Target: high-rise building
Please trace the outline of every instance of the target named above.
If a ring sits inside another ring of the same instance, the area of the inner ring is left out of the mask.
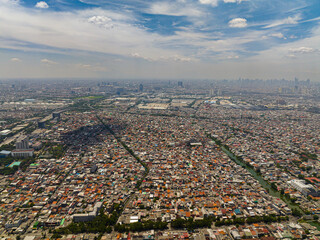
[[[38,124],[38,128],[44,129],[45,127],[45,122],[43,121],[39,121]]]
[[[21,136],[17,139],[16,144],[16,149],[11,152],[11,155],[14,157],[23,158],[28,157],[32,157],[33,155],[34,150],[30,148],[29,147],[29,140],[27,136]]]
[[[61,116],[60,112],[53,112],[52,115],[53,120],[55,118],[60,119]]]
[[[178,81],[178,85],[179,87],[183,87],[183,82],[182,81]]]
[[[214,89],[210,89],[210,95],[209,93],[210,97],[216,96],[215,95],[215,90]]]
[[[16,144],[16,149],[29,149],[29,141],[28,137],[23,135],[24,136],[21,136],[17,139]]]
[[[309,86],[310,84],[310,79],[307,79],[306,81],[306,85]]]
[[[144,89],[143,84],[140,84],[139,87],[139,91],[142,92],[143,92],[143,87]]]

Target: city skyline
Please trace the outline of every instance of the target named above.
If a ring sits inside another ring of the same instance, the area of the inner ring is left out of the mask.
[[[318,65],[320,58],[319,46],[320,38],[319,12],[320,6],[317,0],[306,1],[298,0],[287,2],[274,1],[232,0],[208,0],[144,1],[140,0],[126,1],[93,1],[89,0],[77,1],[36,1],[0,0],[0,48],[1,78],[71,78],[158,79],[218,79],[259,78],[263,79],[278,78],[292,79],[296,77],[313,81],[320,81],[320,71]]]

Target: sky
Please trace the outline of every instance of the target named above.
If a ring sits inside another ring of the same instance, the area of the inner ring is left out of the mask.
[[[0,0],[0,79],[15,78],[94,78],[117,79],[234,79],[242,78],[259,79],[284,79],[292,80],[296,77],[302,80],[320,81],[320,0],[162,0],[157,1],[147,0],[47,0],[43,1],[31,0]]]

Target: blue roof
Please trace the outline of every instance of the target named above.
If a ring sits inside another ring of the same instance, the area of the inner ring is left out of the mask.
[[[1,152],[0,150],[0,154],[8,155],[12,152],[10,151],[2,150]]]
[[[241,214],[241,211],[239,209],[235,209],[234,212],[237,214]]]

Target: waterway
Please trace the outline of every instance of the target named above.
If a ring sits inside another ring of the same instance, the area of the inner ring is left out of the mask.
[[[274,190],[271,186],[270,183],[263,179],[261,175],[260,175],[252,168],[248,167],[245,163],[241,161],[230,151],[223,146],[221,146],[221,148],[234,162],[243,167],[247,169],[247,170],[261,185],[261,186],[267,190],[269,194],[275,197],[280,198],[286,203],[291,210],[297,209],[296,210],[303,214],[304,213],[299,206],[291,203],[291,201],[282,196],[279,191]]]
[[[320,232],[320,223],[315,221],[310,221],[312,222],[309,221],[308,223],[313,226],[317,227],[317,228]]]

